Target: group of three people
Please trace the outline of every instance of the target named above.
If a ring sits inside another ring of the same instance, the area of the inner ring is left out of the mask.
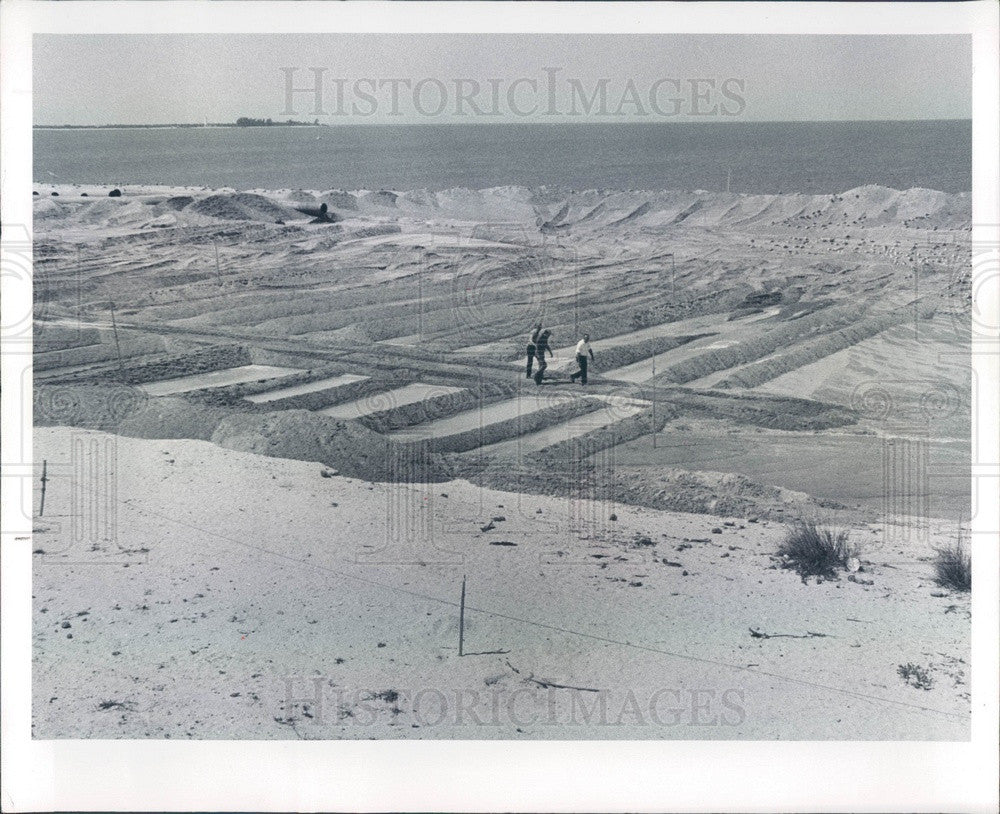
[[[534,326],[529,335],[526,351],[526,378],[534,378],[536,384],[540,385],[547,367],[546,352],[550,356],[554,355],[549,343],[552,335],[551,331],[547,329],[543,330],[539,322]],[[579,369],[570,376],[571,381],[575,381],[579,378],[582,386],[587,384],[587,372],[589,360],[594,360],[594,355],[589,343],[590,335],[585,333],[576,346],[576,359]],[[533,375],[532,368],[537,361],[537,369]]]

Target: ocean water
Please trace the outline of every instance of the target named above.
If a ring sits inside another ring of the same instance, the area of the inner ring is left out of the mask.
[[[950,192],[971,190],[971,124],[970,120],[913,122],[554,124],[48,130],[34,130],[34,178],[37,183],[204,185],[208,187],[261,188],[438,190],[453,187],[483,188],[510,185],[569,188],[724,190],[751,193],[832,193],[871,183],[899,189],[922,187]]]

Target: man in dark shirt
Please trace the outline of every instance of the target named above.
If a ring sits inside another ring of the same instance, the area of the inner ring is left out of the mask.
[[[526,349],[526,378],[531,378],[533,365],[536,353],[536,344],[541,328],[541,324],[536,324],[530,332]]]
[[[549,345],[549,340],[551,336],[551,332],[547,329],[539,334],[536,341],[536,357],[538,364],[538,368],[534,376],[535,384],[540,385],[542,381],[544,372],[547,367],[545,356],[546,351],[550,356],[554,355]]]

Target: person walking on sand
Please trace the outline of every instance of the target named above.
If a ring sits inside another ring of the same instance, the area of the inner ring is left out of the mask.
[[[582,386],[587,384],[587,377],[588,361],[594,359],[594,354],[589,342],[590,337],[586,332],[576,346],[576,360],[580,369],[570,376],[572,382],[579,378]]]
[[[540,385],[543,379],[544,372],[547,367],[545,356],[546,351],[551,356],[555,356],[549,345],[551,333],[547,328],[539,334],[536,341],[536,358],[538,363],[538,367],[534,377],[535,385]]]
[[[542,328],[541,323],[536,323],[529,334],[526,350],[526,378],[532,378],[532,370],[536,352],[536,343]]]

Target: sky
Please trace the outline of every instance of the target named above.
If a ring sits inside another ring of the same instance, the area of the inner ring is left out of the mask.
[[[329,124],[552,122],[771,121],[950,119],[971,117],[971,42],[963,35],[852,36],[778,35],[399,35],[35,35],[33,49],[35,125],[75,125],[231,122],[240,117],[306,120]]]

